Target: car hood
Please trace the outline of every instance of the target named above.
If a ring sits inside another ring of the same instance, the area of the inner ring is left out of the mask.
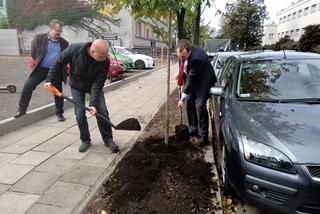
[[[233,114],[236,123],[242,136],[247,136],[269,145],[283,152],[295,163],[320,163],[320,158],[319,154],[320,148],[320,104],[279,103],[249,102],[238,102]]]

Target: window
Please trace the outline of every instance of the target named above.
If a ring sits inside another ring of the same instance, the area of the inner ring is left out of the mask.
[[[302,15],[302,10],[299,10],[298,13],[298,17],[299,19]]]
[[[295,31],[295,37],[299,37],[299,33],[300,31],[301,30],[297,29]]]
[[[4,6],[3,0],[0,0],[0,8],[3,8]]]
[[[283,23],[287,22],[286,21],[286,16],[284,16],[283,19]]]
[[[291,15],[288,15],[287,18],[288,23],[291,19]]]
[[[278,39],[280,39],[281,35],[282,34],[278,33]]]
[[[273,33],[269,33],[269,39],[272,40],[274,35]]]
[[[317,4],[315,4],[311,6],[311,13],[312,13],[316,12],[317,8]]]
[[[295,11],[292,15],[292,19],[293,21],[296,17],[296,13]]]
[[[136,22],[136,36],[141,37],[141,22]]]
[[[309,11],[309,7],[308,7],[304,9],[304,16],[308,15]]]
[[[282,22],[282,18],[279,19],[279,24],[283,23]]]
[[[294,38],[294,30],[291,30],[290,33],[290,37],[291,39]]]

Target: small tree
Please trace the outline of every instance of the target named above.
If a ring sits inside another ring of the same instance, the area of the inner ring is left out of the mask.
[[[234,3],[227,4],[225,13],[223,16],[224,21],[222,26],[223,34],[226,37],[231,39],[231,43],[232,49],[240,49],[247,50],[257,46],[261,44],[263,35],[263,28],[264,20],[267,16],[266,7],[263,0],[238,0]]]
[[[274,45],[274,50],[278,51],[281,50],[287,49],[292,50],[298,50],[298,42],[297,42],[292,39],[287,35],[286,36],[282,38],[277,42]]]
[[[7,20],[4,16],[0,16],[0,29],[7,29],[8,28],[8,24]]]
[[[300,37],[299,44],[299,48],[301,51],[308,52],[306,51],[313,52],[318,52],[319,48],[318,47],[320,44],[320,25],[310,25],[304,28],[304,34]]]

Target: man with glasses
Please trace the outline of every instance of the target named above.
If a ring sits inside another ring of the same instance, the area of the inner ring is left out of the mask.
[[[40,34],[36,35],[31,44],[31,60],[30,62],[32,71],[29,77],[25,83],[21,93],[17,112],[15,113],[14,117],[18,118],[26,114],[27,109],[32,96],[33,92],[38,85],[46,79],[50,67],[56,58],[63,50],[67,48],[69,44],[66,40],[61,37],[63,23],[58,20],[54,19],[49,24],[49,33]],[[63,115],[64,112],[63,107],[63,98],[54,96],[56,110],[55,111],[57,118],[59,122],[63,122],[65,119]],[[64,68],[64,72],[58,77],[54,83],[55,87],[61,91],[62,91],[62,81],[66,82],[66,71]]]

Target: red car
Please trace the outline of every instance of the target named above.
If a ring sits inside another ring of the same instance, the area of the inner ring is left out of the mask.
[[[108,74],[108,78],[110,81],[111,82],[118,80],[123,79],[123,71],[127,69],[126,68],[123,62],[123,61],[120,60],[115,58],[110,58],[110,66]]]

